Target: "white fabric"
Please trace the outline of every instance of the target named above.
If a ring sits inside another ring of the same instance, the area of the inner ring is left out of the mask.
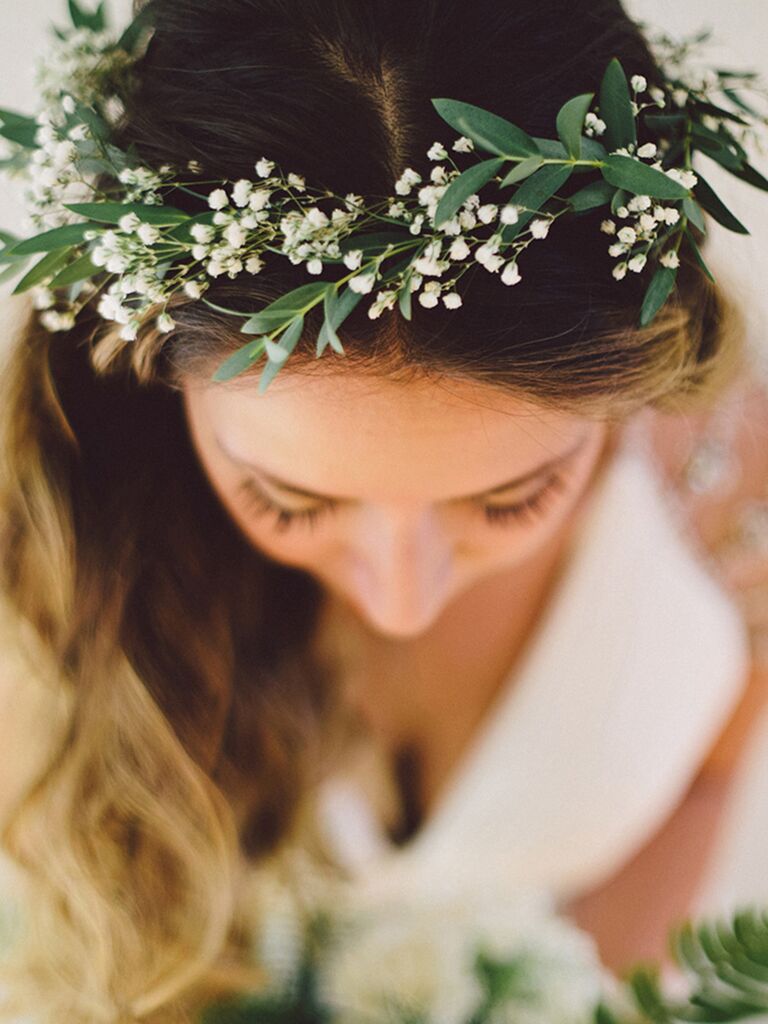
[[[684,538],[642,432],[630,431],[597,485],[559,582],[523,661],[502,692],[432,814],[415,836],[402,847],[391,842],[353,778],[339,776],[326,780],[317,804],[320,824],[335,851],[364,889],[403,891],[411,886],[459,885],[464,874],[486,879],[488,887],[519,884],[546,887],[562,901],[587,890],[621,866],[659,827],[676,806],[737,703],[746,682],[749,667],[747,634],[735,607],[697,558]]]

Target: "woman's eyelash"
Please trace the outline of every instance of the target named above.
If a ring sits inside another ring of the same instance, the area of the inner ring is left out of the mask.
[[[270,513],[275,517],[275,526],[280,532],[284,532],[296,522],[304,522],[312,529],[324,513],[337,511],[338,505],[333,501],[306,510],[292,511],[283,508],[269,498],[254,478],[246,477],[241,482],[239,488],[248,507],[256,511],[258,515]],[[505,506],[482,505],[480,509],[489,523],[502,526],[510,521],[533,521],[543,514],[554,494],[563,490],[565,486],[564,475],[554,474],[546,480],[542,487],[524,500]]]

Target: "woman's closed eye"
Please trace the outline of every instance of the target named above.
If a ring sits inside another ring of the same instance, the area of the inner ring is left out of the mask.
[[[313,528],[324,514],[338,511],[339,503],[332,501],[318,503],[308,508],[297,510],[284,507],[270,497],[255,478],[250,476],[243,479],[238,486],[238,491],[247,507],[256,512],[257,516],[272,514],[275,527],[279,532],[284,532],[295,524],[301,523]],[[507,505],[493,505],[485,503],[474,503],[475,509],[481,512],[487,522],[494,525],[505,525],[536,521],[547,511],[555,495],[566,489],[565,473],[556,473],[547,478],[540,488],[524,499]]]

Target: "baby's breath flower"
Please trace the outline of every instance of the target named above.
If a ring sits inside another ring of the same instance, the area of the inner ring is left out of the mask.
[[[639,253],[632,257],[628,262],[628,266],[629,270],[640,273],[644,267],[647,261],[647,257],[645,253]]]
[[[646,143],[638,148],[637,152],[637,156],[646,159],[654,158],[657,154],[657,146],[653,143]]]
[[[151,245],[161,237],[159,229],[154,225],[145,222],[140,224],[136,230],[136,233],[141,241],[147,245]]]
[[[361,265],[363,257],[363,250],[359,249],[354,250],[350,250],[343,255],[343,262],[346,267],[351,270],[358,269]]]
[[[617,208],[616,213],[617,217],[624,219],[629,216],[629,211],[627,206],[622,205]]]
[[[681,183],[684,187],[689,189],[694,187],[697,183],[698,179],[695,173],[688,169],[678,168],[673,167],[666,170],[666,174],[673,179]]]
[[[211,192],[208,198],[208,204],[211,209],[217,210],[221,210],[228,205],[229,200],[225,191],[223,188],[217,188]]]
[[[633,245],[637,239],[636,233],[634,228],[627,226],[619,229],[617,236],[620,241],[626,245]]]
[[[252,188],[252,183],[246,179],[240,179],[234,183],[232,190],[232,197],[235,204],[239,207],[243,207],[247,205]]]
[[[245,267],[246,271],[251,274],[256,274],[263,268],[264,264],[260,257],[253,255],[246,260]]]
[[[471,251],[464,238],[460,237],[454,239],[448,252],[449,259],[463,261],[469,256]]]
[[[509,225],[517,223],[519,219],[519,207],[511,202],[502,207],[499,217],[501,224]]]
[[[453,291],[447,293],[442,296],[442,300],[447,309],[458,309],[462,304],[462,296],[457,292]]]
[[[351,290],[357,293],[364,294],[370,293],[374,286],[376,274],[371,271],[363,274],[356,275],[349,279],[348,285]]]
[[[436,141],[430,148],[427,153],[428,158],[433,161],[445,160],[448,155],[444,147],[441,143]]]
[[[171,315],[166,312],[163,312],[156,317],[156,325],[160,331],[166,333],[174,329],[176,324]]]
[[[659,257],[659,261],[663,266],[674,269],[680,266],[679,254],[674,250],[668,250]]]
[[[632,75],[630,82],[631,86],[634,92],[639,93],[646,91],[647,87],[647,81],[645,77],[641,75]]]
[[[505,266],[500,278],[505,285],[513,285],[517,283],[522,279],[519,270],[516,260],[510,260]]]
[[[627,262],[621,262],[614,267],[612,271],[612,276],[617,280],[622,280],[626,276],[627,270]]]
[[[306,187],[305,182],[305,178],[302,176],[292,172],[288,174],[287,182],[299,191],[304,191]]]
[[[477,209],[477,216],[480,221],[485,224],[491,223],[496,217],[498,210],[498,206],[494,204],[484,204]]]
[[[189,280],[184,283],[183,288],[184,293],[189,297],[193,299],[199,299],[202,294],[202,283],[194,280]]]
[[[632,212],[637,212],[649,209],[652,205],[651,197],[647,195],[635,195],[627,202],[627,209]]]
[[[623,244],[618,242],[611,245],[608,250],[609,255],[614,258],[619,256],[623,254],[627,251],[627,247]]]
[[[606,130],[607,126],[605,121],[598,117],[595,113],[590,111],[586,114],[584,123],[585,127],[585,132],[589,137],[603,135]]]
[[[612,220],[606,219],[601,222],[600,228],[601,232],[608,234],[615,234],[616,230],[616,223]]]
[[[459,136],[452,145],[452,149],[457,152],[471,152],[474,148],[474,143],[472,139],[466,136]]]
[[[438,305],[441,288],[440,283],[436,281],[430,281],[425,284],[424,289],[418,294],[418,300],[421,305],[426,308],[433,308]]]
[[[648,90],[651,98],[656,104],[657,106],[662,107],[665,105],[665,94],[663,89],[659,87],[652,87]]]
[[[322,260],[315,258],[307,262],[306,267],[308,273],[315,275],[322,273],[323,267]]]
[[[262,178],[268,178],[276,163],[263,157],[254,165],[257,175]]]
[[[408,195],[411,193],[413,186],[421,182],[422,178],[416,171],[411,168],[406,168],[394,185],[395,191],[398,195]]]
[[[200,223],[191,224],[190,231],[191,235],[197,242],[206,243],[212,241],[215,235],[215,231],[211,225]]]
[[[73,311],[59,312],[50,309],[40,313],[40,319],[43,326],[48,330],[54,332],[67,330],[74,326],[75,319]]]
[[[118,224],[120,229],[126,233],[130,233],[134,232],[141,222],[136,213],[132,212],[120,217]]]
[[[531,221],[529,228],[532,237],[536,239],[545,239],[548,233],[550,225],[550,221],[546,219],[538,218]]]

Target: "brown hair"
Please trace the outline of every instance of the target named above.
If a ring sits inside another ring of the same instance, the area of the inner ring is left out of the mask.
[[[203,991],[210,993],[243,943],[237,896],[244,869],[277,851],[297,827],[304,799],[338,750],[339,709],[331,668],[309,654],[322,594],[308,575],[271,561],[246,542],[216,498],[192,450],[179,398],[184,377],[207,375],[244,341],[232,318],[185,298],[171,306],[177,329],[162,335],[148,322],[135,342],[123,342],[90,306],[66,335],[44,332],[31,311],[14,344],[1,383],[0,592],[28,642],[28,671],[69,702],[61,734],[5,823],[1,844],[31,879],[24,909],[28,929],[12,977],[20,1009],[46,1023],[183,1019]],[[524,2],[426,0],[150,0],[155,34],[139,63],[117,142],[134,144],[146,164],[201,162],[206,178],[253,177],[253,161],[263,155],[337,193],[386,194],[407,165],[428,173],[424,155],[433,141],[452,137],[429,99],[448,95],[495,111],[537,136],[548,136],[561,102],[578,92],[593,91],[610,57],[654,83],[660,76],[643,37],[616,0]],[[717,288],[688,260],[681,267],[677,292],[651,326],[636,327],[645,275],[614,282],[598,213],[563,219],[520,260],[525,280],[511,289],[479,266],[465,276],[465,304],[458,310],[415,308],[411,323],[394,311],[371,322],[362,302],[340,331],[347,355],[313,357],[318,318],[310,315],[304,336],[283,372],[369,372],[405,378],[414,373],[461,376],[556,406],[617,417],[646,402],[667,407],[711,399],[740,365],[740,319]],[[251,310],[307,279],[284,261],[268,263],[262,274],[215,281],[207,296],[219,305]],[[174,196],[174,203],[194,210],[194,197]]]

